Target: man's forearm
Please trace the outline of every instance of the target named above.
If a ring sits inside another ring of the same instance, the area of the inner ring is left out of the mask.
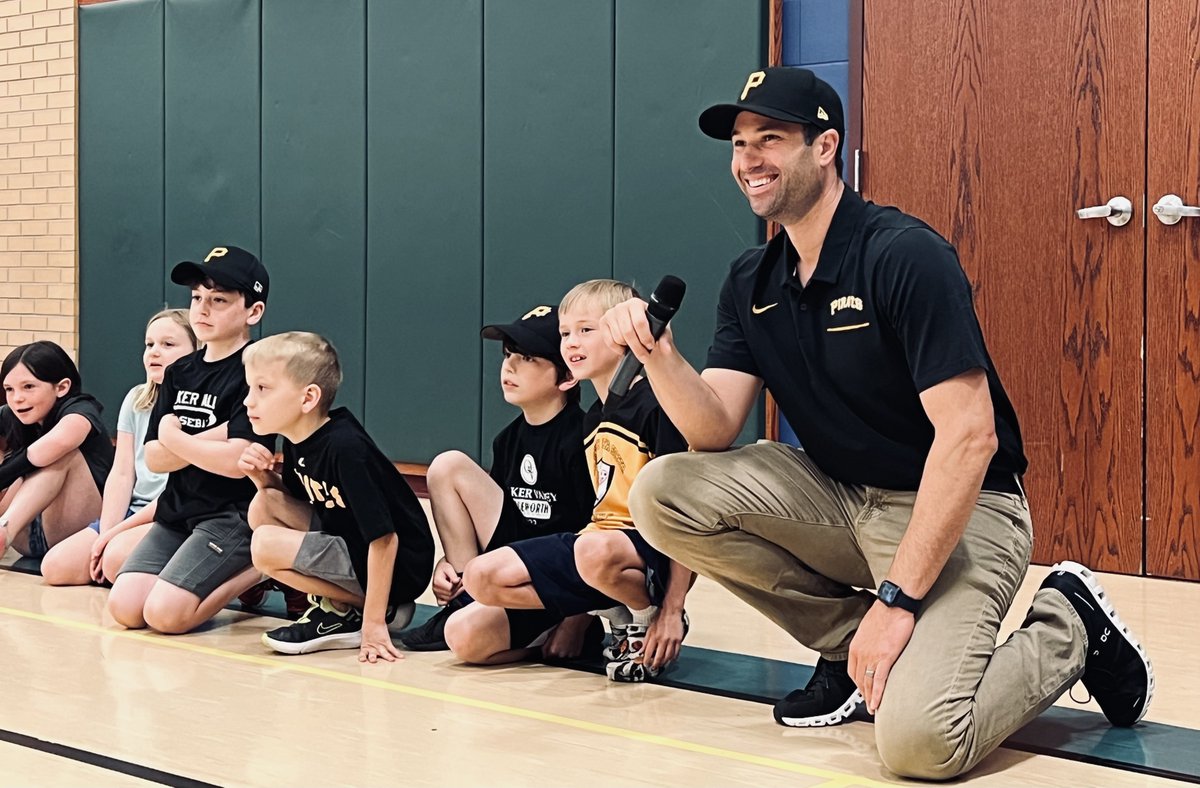
[[[935,439],[928,456],[909,525],[900,543],[887,577],[907,594],[918,599],[923,598],[937,579],[964,532],[977,502],[985,473],[995,450],[994,437],[972,434],[945,441]]]
[[[716,393],[672,344],[661,340],[645,366],[646,375],[663,410],[691,447],[700,451],[721,451],[731,446],[743,426],[729,412]]]

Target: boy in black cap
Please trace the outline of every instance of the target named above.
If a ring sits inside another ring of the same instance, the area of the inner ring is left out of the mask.
[[[413,651],[447,650],[443,634],[448,616],[471,600],[462,588],[461,575],[468,561],[482,553],[525,539],[551,533],[576,531],[590,516],[594,495],[583,449],[583,413],[579,405],[579,390],[560,353],[558,308],[551,306],[536,306],[511,324],[484,326],[480,336],[504,342],[500,379],[505,400],[523,410],[494,440],[491,472],[486,472],[461,451],[448,451],[435,458],[428,471],[427,479],[434,520],[445,553],[434,569],[433,590],[438,603],[446,607],[424,624],[400,635],[402,642]],[[509,628],[523,631],[514,641],[532,642],[558,619],[543,627],[539,611],[511,611]],[[588,623],[586,615],[560,630],[547,651],[556,656],[571,656],[578,648],[578,630]]]
[[[254,254],[233,245],[214,247],[200,263],[180,262],[171,273],[172,282],[191,287],[190,324],[205,348],[179,360],[167,369],[146,435],[145,462],[152,471],[170,474],[158,502],[155,524],[127,560],[110,593],[108,607],[115,621],[129,628],[149,627],[164,633],[184,633],[202,624],[262,577],[251,565],[247,507],[256,490],[238,466],[239,457],[252,441],[273,449],[275,437],[254,435],[243,403],[248,393],[241,356],[250,339],[250,328],[261,321],[269,291],[269,274]]]

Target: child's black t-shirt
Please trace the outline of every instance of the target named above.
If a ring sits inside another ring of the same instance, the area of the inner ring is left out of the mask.
[[[367,568],[369,543],[394,532],[399,537],[388,604],[396,605],[411,602],[425,590],[432,576],[434,545],[430,526],[415,494],[402,475],[377,446],[354,416],[345,407],[330,411],[328,422],[298,445],[283,438],[283,482],[289,494],[313,505],[322,530],[345,540],[356,576],[365,591],[368,583]]]
[[[26,441],[26,448],[47,433],[61,421],[63,417],[74,414],[83,416],[89,422],[91,429],[79,449],[87,464],[97,488],[101,495],[114,458],[114,449],[111,438],[102,420],[102,406],[93,396],[83,393],[75,393],[59,398],[41,425],[24,426],[6,405],[0,408],[0,431],[4,434],[21,433]]]
[[[546,534],[578,531],[590,520],[594,498],[594,493],[583,445],[583,412],[577,404],[567,404],[552,420],[540,425],[530,425],[521,414],[497,435],[493,443],[493,460],[490,475],[533,527]]]
[[[158,439],[160,420],[169,413],[178,417],[183,431],[190,435],[199,434],[223,423],[227,424],[227,439],[240,438],[259,443],[273,450],[275,435],[259,436],[252,431],[244,403],[248,390],[242,360],[244,348],[216,362],[205,362],[203,350],[181,358],[167,368],[150,419],[145,440],[146,444]],[[156,520],[165,526],[190,532],[195,520],[233,508],[246,508],[256,492],[254,484],[247,478],[230,478],[190,465],[170,473],[165,487],[158,500]]]

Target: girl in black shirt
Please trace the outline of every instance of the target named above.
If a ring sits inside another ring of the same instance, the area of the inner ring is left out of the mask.
[[[94,398],[82,392],[79,370],[64,350],[53,342],[41,341],[16,347],[3,361],[0,372],[7,404],[0,408],[0,429],[5,445],[4,461],[0,465],[0,488],[5,490],[0,502],[0,555],[10,544],[23,555],[40,558],[50,546],[84,528],[99,516],[102,503],[102,491],[115,454],[109,434],[101,420],[102,405]]]

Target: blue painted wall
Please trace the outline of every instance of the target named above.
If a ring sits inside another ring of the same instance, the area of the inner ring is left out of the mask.
[[[835,88],[841,97],[845,108],[849,101],[849,0],[783,0],[782,13],[782,64],[788,66],[799,66],[808,68]],[[798,445],[794,431],[781,415],[780,422],[780,440]]]

